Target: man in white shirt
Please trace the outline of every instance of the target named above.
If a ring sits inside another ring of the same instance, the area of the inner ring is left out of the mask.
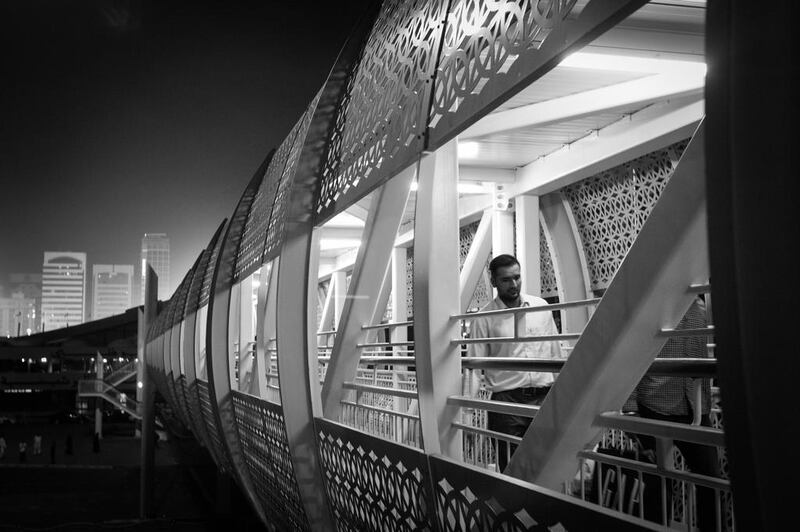
[[[537,405],[542,403],[554,380],[553,374],[545,372],[527,372],[496,370],[484,370],[485,378],[492,400]],[[491,284],[497,289],[497,297],[482,308],[481,312],[515,307],[548,305],[546,301],[539,297],[521,293],[521,281],[520,264],[514,256],[505,254],[495,257],[490,263]],[[531,341],[497,343],[471,344],[469,355],[476,357],[505,357],[559,359],[563,358],[560,343],[556,341]],[[470,337],[475,338],[514,337],[514,314],[505,314],[498,316],[481,316],[472,320]],[[522,437],[533,419],[528,417],[488,412],[488,429]],[[518,330],[518,336],[538,336],[559,334],[551,312],[526,312],[524,330]],[[504,470],[515,447],[509,451],[506,442],[498,441],[498,463],[500,471]]]

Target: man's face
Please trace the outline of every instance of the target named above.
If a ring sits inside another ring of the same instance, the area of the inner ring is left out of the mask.
[[[520,269],[519,265],[515,264],[510,266],[500,267],[491,279],[492,284],[497,290],[499,298],[505,302],[516,302],[520,295],[521,279]]]

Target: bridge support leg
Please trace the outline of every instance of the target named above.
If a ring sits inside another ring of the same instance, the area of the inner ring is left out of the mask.
[[[140,507],[139,515],[142,519],[154,517],[153,507],[155,444],[155,385],[147,359],[147,346],[146,339],[148,323],[152,323],[155,318],[157,302],[156,297],[157,277],[149,265],[146,273],[144,311],[139,314],[138,335],[139,352],[146,355],[140,359],[141,372],[143,385],[142,390],[141,415],[142,415],[141,428]]]

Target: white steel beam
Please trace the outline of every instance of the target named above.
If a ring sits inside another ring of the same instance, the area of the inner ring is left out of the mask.
[[[505,187],[510,198],[526,193],[540,195],[550,192],[670,144],[691,136],[704,114],[704,101],[688,101],[684,99],[651,106],[599,130],[596,135],[587,136],[517,170],[517,181]]]
[[[272,274],[272,269],[270,264],[262,264],[259,277],[260,282],[257,293],[257,297],[255,326],[253,332],[255,339],[255,358],[253,366],[253,378],[250,393],[263,399],[267,398],[266,377],[268,355],[266,351],[269,338],[265,337],[264,329],[268,290],[273,281]]]
[[[475,138],[523,128],[537,128],[579,119],[600,114],[624,112],[631,109],[641,108],[661,101],[678,99],[689,96],[698,99],[702,97],[704,86],[704,77],[701,69],[693,68],[694,75],[665,74],[651,75],[646,77],[617,84],[494,113],[487,116],[461,134],[460,139]]]
[[[466,257],[460,273],[460,313],[466,312],[476,288],[485,268],[486,259],[491,251],[491,246],[492,242],[489,236],[492,229],[492,224],[493,212],[488,208],[483,214]]]
[[[459,313],[460,304],[459,291],[458,204],[456,190],[458,175],[457,149],[456,142],[451,141],[432,154],[423,155],[421,159],[415,218],[413,307],[419,407],[424,450],[430,454],[442,454],[458,460],[462,454],[460,433],[452,425],[459,408],[447,404],[447,397],[461,394],[461,361],[458,347],[449,341],[459,334],[457,321],[449,319],[451,315]]]
[[[338,330],[344,307],[347,293],[346,272],[342,270],[339,270],[332,273],[331,278],[331,283],[329,287],[329,292],[332,291],[334,313],[333,326],[334,329]]]
[[[476,181],[483,182],[510,183],[514,182],[516,178],[516,171],[511,169],[471,166],[461,164],[459,167],[459,181]]]
[[[696,295],[688,288],[693,284],[707,283],[709,275],[703,126],[701,125],[611,283],[508,466],[507,473],[551,489],[559,489],[563,482],[572,478],[577,468],[576,454],[598,438],[601,428],[594,424],[599,413],[620,408],[668,339],[658,332],[664,327],[675,327]]]
[[[339,421],[344,390],[343,384],[354,377],[360,358],[360,350],[356,347],[365,335],[362,326],[372,319],[378,295],[388,267],[395,238],[405,209],[409,191],[416,169],[411,166],[387,182],[373,194],[369,215],[365,224],[362,244],[359,248],[340,322],[322,390],[322,401],[324,418]]]

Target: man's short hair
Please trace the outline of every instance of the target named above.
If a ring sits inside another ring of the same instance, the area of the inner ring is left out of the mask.
[[[492,259],[489,265],[489,269],[492,276],[495,276],[499,268],[511,266],[516,265],[520,265],[519,261],[512,255],[508,254],[502,254]]]

